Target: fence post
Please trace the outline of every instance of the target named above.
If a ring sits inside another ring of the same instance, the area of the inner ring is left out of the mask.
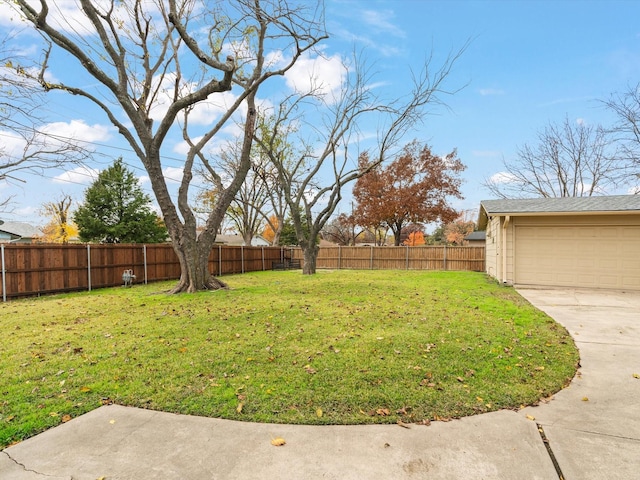
[[[92,286],[91,283],[91,259],[90,255],[91,255],[90,249],[90,245],[88,243],[87,246],[87,251],[88,279],[88,291],[91,291]]]
[[[143,253],[144,273],[144,280],[145,286],[148,282],[147,269],[147,252],[146,245],[147,244],[143,245]]]
[[[444,253],[443,257],[444,269],[446,272],[447,268],[447,246],[445,243],[444,248]]]
[[[407,245],[405,246],[406,250],[406,270],[410,269],[409,268],[409,246]]]
[[[244,273],[244,246],[241,246],[241,273]]]
[[[222,254],[222,249],[221,245],[218,245],[218,276],[222,276],[222,257],[221,252]]]
[[[264,246],[261,247],[262,266],[262,270],[265,271],[265,261]]]
[[[4,244],[0,244],[1,256],[2,278],[3,301],[4,302],[6,302],[6,279],[5,258],[5,248]]]
[[[342,269],[341,268],[341,247],[339,244],[338,249],[338,270]]]
[[[373,246],[371,246],[370,249],[370,270],[373,270]]]

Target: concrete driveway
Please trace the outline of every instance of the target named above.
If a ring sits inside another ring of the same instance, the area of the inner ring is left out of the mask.
[[[624,292],[585,290],[564,290],[518,289],[519,293],[568,329],[580,350],[581,368],[569,387],[558,393],[549,403],[525,409],[523,413],[534,416],[536,422],[542,426],[562,473],[567,480],[612,479],[640,479],[640,292]]]

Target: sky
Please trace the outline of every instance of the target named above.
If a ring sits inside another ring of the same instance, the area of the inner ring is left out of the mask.
[[[341,73],[335,61],[360,51],[377,73],[374,81],[388,94],[401,94],[411,89],[411,71],[418,71],[428,57],[435,68],[451,53],[468,45],[447,79],[447,87],[456,93],[440,97],[446,105],[434,105],[421,125],[406,134],[406,142],[416,139],[431,146],[433,152],[444,155],[455,148],[467,168],[463,175],[462,199],[451,202],[459,210],[477,210],[480,201],[492,196],[481,183],[502,171],[504,162],[514,158],[519,146],[536,144],[538,134],[548,123],[577,122],[589,125],[611,125],[613,118],[600,102],[640,81],[640,2],[633,0],[476,1],[382,0],[326,0],[326,21],[329,37],[321,46],[327,59],[319,70],[328,83],[339,81]],[[41,109],[51,130],[60,135],[83,139],[95,151],[86,169],[48,170],[42,175],[20,174],[20,181],[0,182],[0,197],[13,196],[12,212],[0,213],[0,219],[27,222],[37,226],[47,223],[40,213],[43,204],[68,194],[78,203],[97,173],[121,156],[140,178],[141,186],[151,194],[148,178],[135,156],[102,114],[84,100],[58,93],[47,97],[47,105]],[[314,58],[305,58],[286,81],[265,89],[261,102],[272,103],[315,65]],[[177,142],[164,164],[166,176],[178,175],[183,151]],[[0,36],[15,31],[15,22],[11,22],[5,5],[0,10]],[[70,63],[59,75],[82,76]],[[21,36],[20,45],[28,52],[30,48],[30,36]],[[350,197],[348,188],[340,211],[348,211]],[[0,141],[7,147],[8,133],[0,131]],[[605,192],[609,194],[628,193],[620,190]]]

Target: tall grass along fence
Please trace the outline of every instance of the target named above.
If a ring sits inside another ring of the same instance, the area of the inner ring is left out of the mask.
[[[180,275],[180,265],[171,244],[134,245],[130,244],[102,245],[0,244],[2,300],[26,296],[35,296],[60,292],[87,290],[122,285],[124,280],[123,272],[129,271],[134,275],[133,284],[178,279]],[[317,265],[319,269],[400,269],[484,271],[484,247],[438,247],[324,247],[320,249]],[[270,270],[276,266],[303,264],[303,256],[300,248],[280,247],[248,247],[216,245],[211,251],[209,259],[209,271],[216,276],[265,270]]]
[[[439,246],[409,247],[337,247],[321,247],[317,261],[317,268],[338,269],[396,269],[419,270],[446,270],[485,271],[485,247],[461,247]],[[294,252],[294,258],[302,258],[302,252],[297,248]]]

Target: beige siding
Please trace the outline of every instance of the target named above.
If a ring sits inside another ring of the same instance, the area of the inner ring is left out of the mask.
[[[499,280],[498,260],[499,256],[499,227],[500,223],[498,217],[495,217],[488,222],[486,230],[486,272],[491,276]]]
[[[515,234],[514,225],[514,220],[513,216],[507,224],[506,228],[507,229],[503,228],[506,236],[506,263],[505,267],[506,269],[504,282],[510,284],[514,284],[514,232]]]
[[[486,272],[500,282],[508,284],[513,284],[513,246],[514,230],[513,223],[505,218],[496,216],[489,220],[487,227],[486,254]]]

